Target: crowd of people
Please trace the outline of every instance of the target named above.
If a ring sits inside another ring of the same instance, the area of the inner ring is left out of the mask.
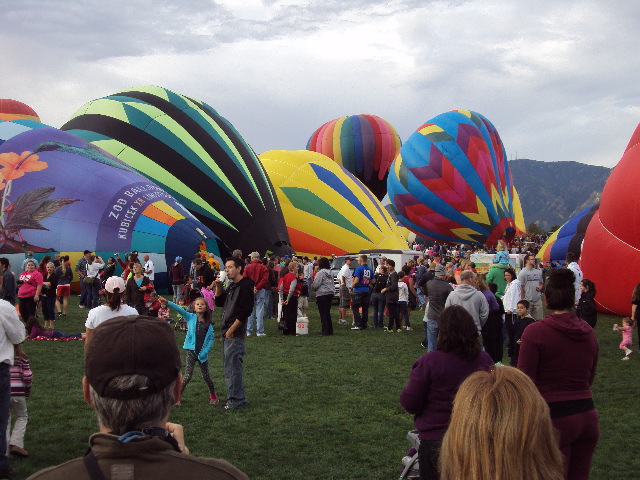
[[[187,451],[181,426],[167,423],[169,407],[180,403],[197,363],[209,391],[208,404],[220,403],[209,369],[209,354],[214,342],[213,307],[222,308],[220,329],[227,400],[221,409],[240,409],[248,405],[242,376],[247,335],[265,336],[265,319],[277,317],[283,336],[296,336],[296,319],[307,310],[310,298],[315,300],[320,318],[319,335],[330,336],[335,332],[331,309],[337,279],[339,289],[338,324],[347,324],[351,313],[353,331],[379,327],[389,333],[411,330],[409,310],[422,311],[426,353],[415,362],[399,403],[414,416],[420,440],[420,478],[477,478],[586,479],[599,435],[598,418],[591,392],[598,356],[598,344],[594,333],[596,284],[584,278],[574,256],[567,255],[565,268],[541,270],[531,251],[525,254],[523,269],[517,274],[509,260],[510,249],[501,242],[493,249],[494,261],[486,275],[477,273],[465,250],[434,246],[398,269],[393,259],[383,259],[373,271],[365,254],[347,259],[336,280],[331,272],[329,258],[264,258],[256,251],[245,258],[238,250],[221,267],[214,257],[198,252],[186,271],[179,256],[169,269],[174,301],[168,301],[155,293],[153,263],[146,254],[140,262],[135,251],[123,261],[117,256],[106,261],[86,250],[73,271],[65,256],[45,257],[40,263],[28,255],[17,278],[6,258],[0,258],[0,314],[9,319],[0,335],[0,433],[7,424],[10,409],[17,423],[0,444],[0,476],[12,473],[5,452],[25,456],[26,403],[31,377],[28,359],[21,346],[26,338],[85,338],[85,399],[97,410],[101,433],[91,437],[93,469],[110,469],[115,445],[134,443],[119,453],[123,458],[136,457],[142,444],[158,455],[157,460],[198,475],[212,469],[223,470],[227,478],[246,478],[243,473],[223,461],[198,459],[189,467],[182,463]],[[89,309],[83,334],[67,334],[53,329],[56,317],[66,314],[74,271],[81,282],[80,306]],[[623,335],[620,347],[628,360],[632,351],[632,330],[637,321],[640,284],[632,294],[632,315],[613,327]],[[183,376],[174,336],[168,322],[171,309],[178,314],[186,331]],[[35,474],[34,479],[77,474],[87,461],[79,460]],[[137,349],[125,348],[111,333],[114,328],[135,332]],[[146,341],[164,362],[141,361]],[[124,404],[135,405],[127,418],[118,418]],[[516,459],[501,454],[510,446],[520,452]],[[152,399],[159,410],[151,417],[147,405]],[[502,366],[505,342],[511,367]],[[16,390],[1,391],[5,377]],[[104,349],[122,353],[105,359]],[[13,307],[17,298],[22,323]],[[117,262],[123,269],[122,276],[115,273]],[[150,465],[140,460],[142,470]]]

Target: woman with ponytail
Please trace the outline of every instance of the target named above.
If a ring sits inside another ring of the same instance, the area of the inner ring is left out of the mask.
[[[86,329],[85,350],[91,338],[94,329],[99,325],[105,321],[115,317],[131,315],[138,315],[137,310],[123,303],[123,298],[125,287],[125,282],[120,276],[113,276],[108,278],[105,284],[105,288],[107,300],[106,304],[94,308],[89,311],[85,325]]]

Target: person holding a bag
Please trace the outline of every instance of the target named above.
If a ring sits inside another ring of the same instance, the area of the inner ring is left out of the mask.
[[[104,262],[101,257],[92,255],[90,255],[88,261],[86,272],[86,276],[82,280],[86,284],[87,298],[87,308],[91,309],[98,306],[99,298],[99,292],[101,288],[101,283],[99,277],[100,272],[105,266]]]

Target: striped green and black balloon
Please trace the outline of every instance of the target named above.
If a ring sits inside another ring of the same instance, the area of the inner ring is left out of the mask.
[[[205,103],[158,86],[140,86],[92,101],[82,106],[62,128],[98,146],[120,159],[170,193],[216,234],[231,249],[239,248],[245,252],[256,250],[260,252],[288,250],[289,239],[282,212],[272,186],[256,155],[230,122]]]

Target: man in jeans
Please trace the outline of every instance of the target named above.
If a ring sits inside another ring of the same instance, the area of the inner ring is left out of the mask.
[[[352,287],[352,309],[355,326],[351,329],[362,330],[367,329],[368,319],[368,309],[370,301],[370,283],[373,278],[373,271],[367,266],[367,255],[359,255],[358,262],[358,266],[353,274]],[[360,308],[362,308],[362,316],[360,313]]]
[[[435,278],[427,282],[425,286],[425,293],[428,302],[424,318],[424,322],[426,338],[426,347],[428,352],[436,350],[436,345],[438,334],[438,327],[437,320],[442,311],[444,310],[446,301],[449,295],[453,290],[451,284],[445,280],[446,270],[444,266],[440,265],[435,265]]]
[[[229,286],[225,290],[219,276],[215,282],[216,306],[223,307],[221,330],[223,347],[223,367],[228,394],[227,403],[223,406],[225,410],[242,408],[247,403],[243,383],[243,358],[246,352],[245,341],[247,320],[254,306],[254,284],[251,279],[242,275],[244,261],[240,258],[228,258],[225,264],[225,271],[230,282]]]
[[[252,335],[255,323],[258,337],[267,336],[264,332],[264,313],[267,297],[271,293],[266,289],[267,285],[269,272],[267,268],[260,259],[260,254],[256,251],[250,253],[251,261],[244,269],[243,276],[251,279],[254,283],[254,290],[255,301],[253,309],[249,316],[246,331],[247,335]]]

